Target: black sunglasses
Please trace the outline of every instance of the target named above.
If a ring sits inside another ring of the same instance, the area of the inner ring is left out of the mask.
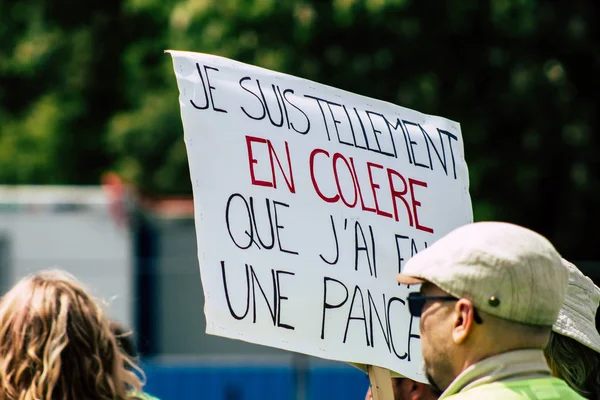
[[[428,301],[457,301],[458,299],[452,296],[425,296],[418,292],[411,292],[407,298],[408,302],[409,311],[412,317],[421,317],[425,303]],[[477,324],[481,324],[483,322],[476,309],[474,309],[474,320]]]

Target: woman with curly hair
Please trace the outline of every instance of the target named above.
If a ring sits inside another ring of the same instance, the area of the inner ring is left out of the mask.
[[[11,289],[0,301],[0,400],[124,400],[137,399],[142,385],[139,377],[144,374],[118,346],[110,327],[110,322],[99,305],[76,279],[63,271],[45,271],[24,278]]]
[[[600,335],[596,327],[595,320],[597,310],[600,303],[600,290],[591,279],[582,274],[577,267],[563,259],[563,263],[569,271],[569,282],[564,303],[557,320],[553,327],[549,342],[545,350],[545,354],[554,376],[561,378],[572,388],[587,399],[600,400]]]

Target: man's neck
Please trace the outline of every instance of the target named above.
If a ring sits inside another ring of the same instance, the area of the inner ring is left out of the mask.
[[[521,350],[542,350],[534,347],[514,345],[515,346],[504,346],[491,349],[488,347],[486,351],[480,351],[487,347],[481,346],[473,346],[455,366],[455,376],[457,376],[472,366],[489,358],[506,353]]]

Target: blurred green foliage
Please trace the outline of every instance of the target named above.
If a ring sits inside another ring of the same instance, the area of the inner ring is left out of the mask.
[[[189,176],[178,106],[178,95],[170,57],[162,50],[173,49],[211,53],[299,76],[462,122],[476,220],[499,219],[527,225],[549,236],[566,257],[595,258],[600,255],[592,222],[600,220],[598,111],[600,87],[599,5],[596,1],[488,0],[350,0],[310,1],[261,0],[90,0],[83,2],[60,0],[0,0],[0,183],[97,183],[103,171],[115,170],[148,192],[168,194],[190,193]]]

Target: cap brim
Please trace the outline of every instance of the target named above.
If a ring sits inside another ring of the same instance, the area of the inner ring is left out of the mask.
[[[414,285],[418,284],[422,284],[426,281],[425,280],[412,276],[406,275],[401,273],[396,276],[396,278],[397,282],[401,284]]]

